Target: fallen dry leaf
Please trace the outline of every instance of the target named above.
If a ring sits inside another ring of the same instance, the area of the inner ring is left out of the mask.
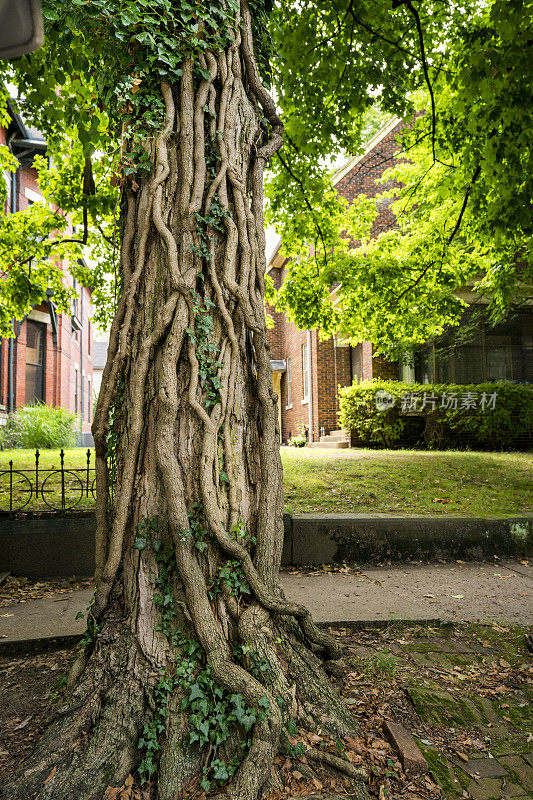
[[[55,775],[57,770],[56,766],[54,766],[51,772],[48,777],[44,780],[43,785],[47,784]]]
[[[33,716],[34,715],[31,715],[28,717],[16,726],[13,730],[16,731],[20,730],[27,726],[28,724],[31,720]]]

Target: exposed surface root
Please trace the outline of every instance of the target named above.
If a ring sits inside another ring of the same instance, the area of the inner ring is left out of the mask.
[[[0,797],[6,800],[68,800],[100,797],[108,785],[121,785],[129,773],[134,769],[138,759],[137,746],[138,736],[147,712],[146,695],[151,683],[150,672],[131,634],[123,624],[115,618],[106,621],[100,634],[98,643],[90,660],[90,666],[72,693],[66,697],[64,705],[57,710],[34,751],[22,765],[20,773],[12,783],[0,790]]]

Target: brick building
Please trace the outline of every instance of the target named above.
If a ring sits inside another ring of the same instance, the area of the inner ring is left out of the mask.
[[[338,339],[320,340],[317,330],[307,331],[299,330],[281,313],[269,308],[275,326],[269,331],[274,387],[280,398],[280,426],[282,443],[297,434],[302,428],[306,430],[310,443],[320,443],[321,433],[325,434],[323,441],[347,445],[347,439],[341,433],[329,435],[338,429],[337,413],[338,409],[337,387],[349,385],[356,379],[370,379],[378,377],[397,379],[401,376],[397,365],[373,354],[371,342],[363,342],[353,347]],[[398,147],[395,137],[403,125],[398,119],[394,119],[372,138],[362,156],[350,158],[333,176],[333,183],[341,195],[351,202],[359,193],[374,196],[382,192],[386,184],[376,185],[375,181],[390,166]],[[267,264],[267,271],[277,289],[283,284],[289,261],[283,257],[278,244]],[[394,223],[394,216],[384,204],[374,224],[373,235],[377,234]]]
[[[280,399],[279,407],[281,438],[284,443],[304,427],[311,445],[348,446],[348,440],[338,428],[337,412],[338,408],[337,387],[349,385],[355,380],[382,378],[402,381],[473,383],[495,380],[533,382],[533,308],[525,307],[497,327],[490,327],[481,321],[477,325],[477,333],[470,342],[455,346],[451,335],[437,342],[431,342],[414,354],[412,362],[400,365],[373,354],[372,342],[364,341],[354,347],[335,339],[320,341],[317,330],[307,331],[297,329],[282,313],[269,309],[275,325],[269,332],[274,387]],[[373,198],[390,186],[376,181],[393,163],[399,149],[397,137],[404,123],[395,117],[371,138],[363,155],[350,158],[333,176],[333,183],[341,195],[351,202],[361,193]],[[277,289],[281,286],[286,276],[288,260],[282,257],[279,243],[267,262],[267,271]],[[396,223],[394,215],[384,201],[371,231],[376,236]],[[475,299],[465,288],[464,299],[471,302]]]
[[[67,264],[62,264],[65,284],[74,287],[77,295],[70,314],[58,314],[52,297],[34,307],[23,320],[14,320],[14,338],[0,340],[0,424],[5,424],[7,414],[25,405],[42,402],[52,406],[63,406],[77,415],[83,442],[89,442],[93,410],[93,376],[92,357],[93,345],[91,289],[78,285],[69,273]],[[46,142],[38,132],[26,126],[19,115],[10,109],[10,123],[7,129],[0,128],[0,143],[8,145],[19,161],[18,170],[9,176],[6,214],[23,210],[33,203],[45,201],[39,191],[36,171],[32,165],[35,154],[46,154]]]

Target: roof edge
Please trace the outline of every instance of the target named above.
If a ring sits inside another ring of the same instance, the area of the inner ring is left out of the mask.
[[[355,166],[373,150],[375,146],[381,142],[402,120],[399,117],[395,116],[373,135],[367,144],[362,154],[356,155],[349,158],[332,176],[332,185],[334,186],[348,174],[351,170]]]

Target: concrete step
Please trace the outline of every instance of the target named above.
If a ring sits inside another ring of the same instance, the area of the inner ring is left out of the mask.
[[[343,434],[326,434],[328,435],[320,436],[320,441],[346,441],[347,437]]]
[[[349,440],[345,440],[341,441],[324,441],[312,442],[307,446],[311,448],[336,449],[348,449],[350,445]]]
[[[336,436],[341,436],[348,439],[346,431],[342,429],[338,429],[336,430],[331,430],[329,434],[329,435]]]

